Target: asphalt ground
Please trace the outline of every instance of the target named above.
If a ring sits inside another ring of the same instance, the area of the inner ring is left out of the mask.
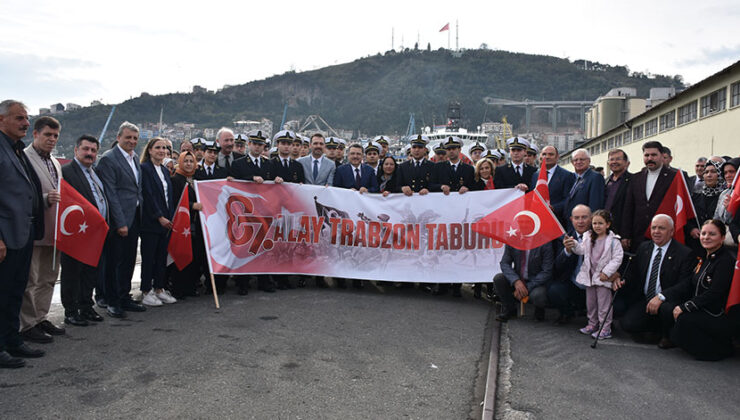
[[[557,313],[548,309],[546,322],[535,322],[530,312],[527,317],[511,320],[502,329],[497,418],[506,419],[534,418],[545,419],[734,419],[740,418],[740,356],[717,362],[699,362],[679,349],[662,350],[653,345],[635,343],[624,333],[614,329],[615,338],[599,342],[596,349],[591,348],[592,339],[577,331],[586,324],[585,318],[577,319],[564,326],[551,325]]]
[[[463,298],[429,296],[417,290],[369,286],[362,290],[316,289],[310,281],[308,288],[269,293],[253,290],[245,297],[235,295],[233,287],[221,299],[221,309],[216,311],[212,296],[197,297],[141,313],[128,313],[128,318],[119,320],[107,317],[101,324],[87,327],[68,326],[66,335],[57,338],[53,344],[32,344],[47,351],[45,358],[27,360],[26,368],[0,371],[0,404],[4,418],[266,418],[275,419],[424,418],[454,419],[479,418],[484,394],[493,306],[466,293]],[[61,306],[55,297],[52,320],[62,322]]]

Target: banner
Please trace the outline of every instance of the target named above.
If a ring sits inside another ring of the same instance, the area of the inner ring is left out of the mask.
[[[204,205],[200,215],[210,267],[214,274],[299,274],[386,281],[442,283],[469,282],[491,282],[494,275],[500,272],[499,263],[503,254],[503,244],[471,230],[473,223],[523,194],[513,189],[444,194],[432,193],[424,196],[395,194],[386,197],[339,188],[297,184],[261,184],[239,181],[214,180],[196,182],[196,199]],[[491,229],[506,229],[502,220],[499,225],[491,224]]]

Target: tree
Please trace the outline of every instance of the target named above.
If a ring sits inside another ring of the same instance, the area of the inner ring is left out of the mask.
[[[427,47],[427,51],[431,51],[431,45],[428,41]]]

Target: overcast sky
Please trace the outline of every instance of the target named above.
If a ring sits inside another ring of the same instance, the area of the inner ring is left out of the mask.
[[[243,2],[217,0],[201,1],[145,1],[107,2],[82,0],[13,2],[3,0],[0,4],[0,99],[12,98],[26,101],[33,113],[56,102],[89,105],[92,99],[114,104],[146,92],[153,94],[190,91],[194,84],[217,90],[226,84],[240,84],[292,70],[303,71],[345,62],[391,49],[391,30],[395,27],[395,47],[413,47],[418,35],[421,48],[430,43],[433,49],[447,46],[447,33],[438,31],[449,21],[453,49],[455,44],[455,20],[459,21],[459,47],[476,48],[485,43],[489,48],[597,61],[645,72],[684,76],[686,82],[695,83],[740,59],[740,9],[737,0],[709,0],[531,1],[501,2],[489,0],[408,2],[379,0],[364,2],[281,1]]]

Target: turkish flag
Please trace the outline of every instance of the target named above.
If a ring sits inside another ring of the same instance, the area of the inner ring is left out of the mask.
[[[671,217],[674,222],[674,233],[673,238],[685,245],[684,231],[682,230],[689,220],[697,218],[696,213],[682,171],[677,171],[672,182],[655,214],[665,214]],[[645,234],[646,238],[650,238],[650,225]]]
[[[548,204],[550,203],[550,199],[548,181],[548,175],[546,165],[543,158],[541,165],[535,189]]]
[[[95,205],[92,204],[63,179],[60,183],[60,191],[61,199],[58,208],[55,238],[57,249],[75,259],[90,266],[97,267],[109,227]]]
[[[490,237],[520,250],[530,250],[541,246],[563,235],[565,231],[540,194],[535,190],[524,195],[502,206],[473,224],[472,229],[479,234]]]
[[[734,217],[737,211],[740,206],[740,182],[738,182],[738,174],[740,174],[740,171],[737,172],[733,183],[734,187],[727,207],[728,212]]]
[[[448,31],[449,29],[449,23],[446,24],[446,25],[441,28],[439,32]]]
[[[187,186],[185,186],[172,222],[173,226],[167,250],[170,257],[176,265],[177,269],[181,271],[191,263],[193,259],[191,232],[191,226],[189,206],[189,195]]]
[[[740,304],[740,262],[736,259],[733,277],[729,294],[728,299],[726,304],[725,313],[727,313],[731,307],[735,305]],[[738,252],[738,259],[740,259],[740,249]]]

